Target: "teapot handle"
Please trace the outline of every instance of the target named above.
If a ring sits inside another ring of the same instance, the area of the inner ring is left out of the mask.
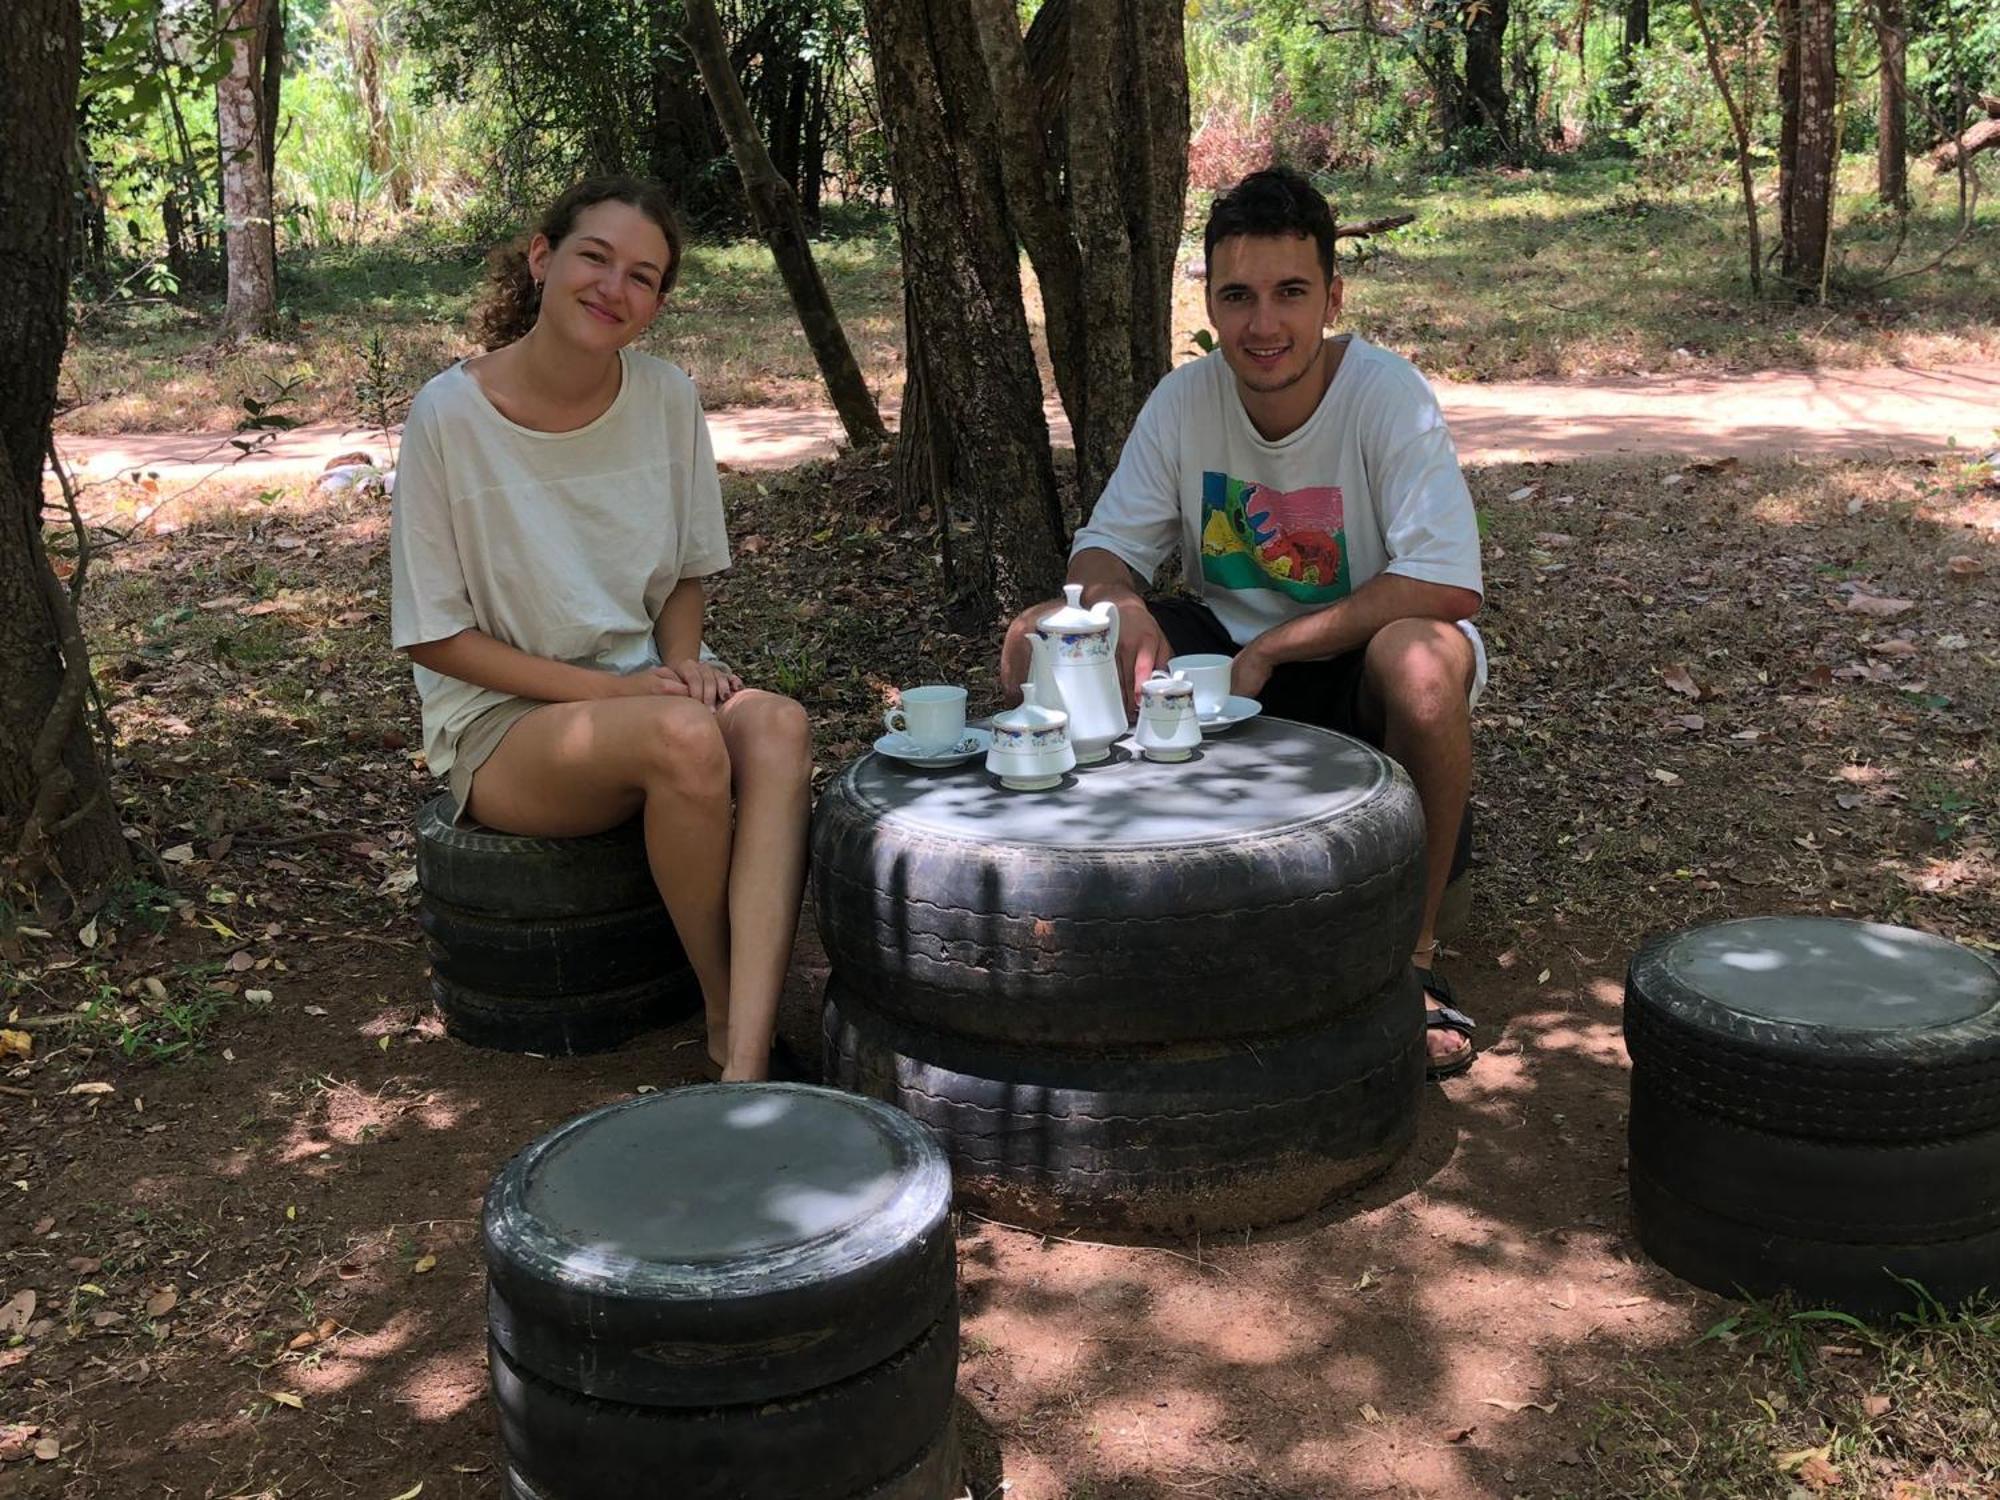
[[[1109,630],[1109,641],[1112,653],[1115,659],[1120,636],[1121,618],[1121,611],[1114,602],[1110,607]]]

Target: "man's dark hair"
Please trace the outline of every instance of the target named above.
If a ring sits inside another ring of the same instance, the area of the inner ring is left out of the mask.
[[[1217,244],[1233,236],[1309,236],[1315,241],[1323,274],[1329,283],[1335,278],[1336,225],[1326,200],[1305,176],[1290,168],[1275,167],[1250,174],[1213,202],[1204,235],[1204,255],[1211,267]]]

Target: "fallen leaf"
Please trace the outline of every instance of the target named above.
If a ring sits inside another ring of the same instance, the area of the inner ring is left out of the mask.
[[[1650,778],[1665,786],[1678,786],[1683,784],[1683,778],[1677,774],[1661,768],[1654,768],[1649,771]]]
[[[1865,1397],[1863,1401],[1863,1408],[1866,1415],[1871,1418],[1878,1418],[1886,1414],[1892,1407],[1892,1398],[1886,1395],[1872,1394]]]
[[[239,950],[231,954],[226,963],[226,968],[233,972],[243,972],[253,968],[255,961],[254,956],[247,950]]]
[[[74,1095],[103,1095],[115,1092],[115,1086],[106,1081],[90,1081],[73,1085],[64,1092]]]
[[[55,1226],[55,1219],[51,1216],[45,1216],[35,1222],[31,1229],[31,1233],[37,1237],[47,1235]]]
[[[8,1349],[0,1350],[0,1370],[4,1370],[23,1363],[29,1358],[32,1350],[26,1345]]]
[[[1382,1421],[1381,1413],[1371,1403],[1363,1403],[1359,1409],[1359,1413],[1365,1422],[1378,1423]]]
[[[37,1293],[32,1289],[25,1289],[11,1296],[4,1305],[0,1305],[0,1335],[23,1333],[32,1320],[37,1304]]]
[[[423,1492],[424,1482],[420,1480],[415,1485],[392,1498],[392,1500],[413,1500]]]
[[[1697,732],[1702,730],[1707,726],[1705,716],[1698,714],[1678,715],[1669,720],[1670,724],[1690,732]]]
[[[13,1423],[0,1423],[0,1462],[14,1461],[28,1455],[32,1441],[41,1430],[39,1424]]]
[[[264,1005],[272,1003],[274,999],[274,992],[267,989],[245,989],[242,998],[246,1003],[254,1005]]]
[[[1848,597],[1845,608],[1848,612],[1884,618],[1897,616],[1915,607],[1913,601],[1866,594],[1858,592]]]
[[[1692,677],[1685,664],[1676,663],[1668,666],[1662,672],[1662,680],[1668,688],[1692,700],[1699,701],[1702,696],[1702,690]]]
[[[1868,643],[1865,649],[1872,654],[1891,656],[1909,656],[1917,654],[1919,648],[1915,642],[1901,637],[1892,637]]]
[[[182,843],[162,851],[161,860],[170,863],[189,863],[195,858],[195,852],[191,843]]]
[[[163,1317],[177,1305],[178,1293],[176,1289],[169,1287],[160,1290],[147,1299],[144,1305],[144,1309],[148,1316],[155,1318]]]
[[[90,1320],[92,1327],[99,1329],[109,1328],[125,1321],[125,1315],[113,1309],[100,1309],[91,1315]]]
[[[1558,1408],[1559,1403],[1555,1402],[1544,1403],[1532,1401],[1511,1401],[1504,1398],[1482,1398],[1482,1404],[1499,1408],[1512,1413],[1519,1413],[1528,1409],[1534,1409],[1547,1414],[1554,1414]]]
[[[303,1398],[296,1394],[284,1391],[272,1391],[266,1393],[272,1401],[296,1410],[303,1410],[305,1404]]]
[[[8,1029],[0,1029],[0,1061],[13,1056],[25,1060],[31,1057],[33,1052],[33,1039],[27,1032]]]
[[[87,949],[94,948],[99,940],[97,917],[93,917],[77,934],[77,938],[80,944]]]
[[[1954,555],[1946,560],[1944,571],[1952,577],[1967,577],[1976,576],[1985,572],[1986,564],[1976,557],[1968,555]]]
[[[1511,502],[1520,502],[1533,498],[1541,493],[1543,486],[1540,482],[1532,482],[1511,492],[1506,498]]]
[[[415,1262],[412,1268],[413,1274],[421,1275],[430,1272],[437,1265],[437,1257],[432,1254],[426,1254]]]
[[[328,1010],[324,1007],[313,1005],[308,1005],[303,1008],[303,1013],[310,1016],[325,1016],[329,1014]]]
[[[56,1460],[61,1454],[61,1445],[57,1439],[50,1437],[44,1437],[35,1442],[33,1449],[33,1456],[37,1461],[46,1462]]]
[[[1477,1429],[1475,1424],[1447,1430],[1443,1437],[1443,1441],[1447,1444],[1460,1444],[1468,1442]]]
[[[1815,1454],[1806,1458],[1797,1471],[1799,1480],[1816,1494],[1840,1483],[1840,1472],[1824,1457]]]

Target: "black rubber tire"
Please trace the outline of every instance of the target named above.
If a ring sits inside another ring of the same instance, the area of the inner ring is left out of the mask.
[[[1635,1079],[1707,1113],[1776,1133],[1831,1140],[1923,1143],[2000,1128],[2000,1004],[1970,1019],[1946,1026],[1858,1029],[1768,1021],[1717,1003],[1681,982],[1664,964],[1664,951],[1682,934],[1673,933],[1645,944],[1628,965],[1623,1024]]]
[[[440,795],[421,809],[416,824],[418,882],[424,893],[463,911],[516,919],[553,920],[631,909],[660,901],[647,863],[641,825],[637,820],[600,834],[564,839],[528,838],[473,825],[461,827],[451,822],[454,805],[449,795]]]
[[[1648,1256],[1677,1277],[1723,1295],[1764,1298],[1789,1290],[1802,1304],[1834,1306],[1864,1319],[1883,1319],[1918,1308],[1918,1299],[1889,1273],[1918,1282],[1939,1302],[1952,1307],[1984,1291],[2000,1290],[2000,1230],[1960,1239],[1917,1244],[1839,1243],[1746,1224],[1677,1196],[1636,1165],[1630,1175],[1631,1201],[1640,1244]]]
[[[682,969],[620,989],[558,996],[498,995],[461,986],[434,974],[431,981],[432,994],[449,1036],[470,1045],[504,1051],[557,1055],[577,1055],[610,1050],[648,1029],[673,1024],[701,1008],[701,992],[690,970]]]
[[[830,1082],[897,1105],[932,1128],[951,1157],[959,1189],[1004,1219],[1041,1224],[1061,1222],[1167,1232],[1246,1228],[1297,1217],[1384,1171],[1414,1137],[1424,1072],[1421,992],[1406,965],[1403,978],[1333,1024],[1255,1039],[1087,1055],[1016,1047],[921,1031],[862,1002],[842,978],[829,983],[823,1021]]]
[[[541,1154],[561,1151],[565,1136],[585,1126],[600,1110],[561,1125],[519,1154],[496,1176],[486,1196],[482,1222],[489,1281],[489,1331],[516,1362],[561,1388],[607,1401],[649,1406],[710,1407],[779,1399],[848,1379],[907,1346],[956,1307],[956,1249],[950,1217],[950,1177],[932,1142],[904,1120],[893,1121],[898,1194],[879,1214],[775,1256],[693,1264],[632,1262],[610,1253],[584,1261],[528,1209],[525,1186]],[[737,1092],[802,1090],[802,1085],[724,1085]],[[606,1109],[644,1108],[644,1096]]]
[[[1958,1240],[2000,1229],[2000,1130],[1933,1143],[1880,1144],[1814,1140],[1759,1131],[1688,1107],[1640,1081],[1633,1088],[1629,1127],[1631,1163],[1676,1197],[1741,1223],[1810,1239],[1856,1244],[1915,1244]]]
[[[497,1342],[489,1342],[491,1385],[507,1462],[543,1500],[601,1500],[659,1494],[689,1500],[835,1500],[873,1493],[921,1460],[951,1425],[958,1352],[958,1329],[955,1308],[900,1352],[841,1382],[776,1401],[706,1408],[647,1407],[593,1399],[547,1381],[516,1363]]]
[[[669,915],[656,897],[646,906],[588,916],[549,920],[502,918],[454,907],[428,895],[419,905],[419,922],[428,939],[433,972],[454,985],[492,995],[553,996],[621,989],[683,971],[688,965]]]
[[[1414,788],[1402,769],[1372,750],[1381,761],[1381,779],[1358,805],[1263,832],[1208,836],[1191,827],[1184,843],[1066,847],[1018,842],[972,842],[887,818],[857,789],[853,767],[822,794],[813,823],[812,858],[817,927],[833,969],[880,1010],[931,1030],[1002,1043],[1117,1047],[1255,1036],[1327,1021],[1366,1001],[1404,970],[1421,921],[1424,824]]]

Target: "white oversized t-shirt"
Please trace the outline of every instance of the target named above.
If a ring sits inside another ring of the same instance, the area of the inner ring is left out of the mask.
[[[1263,439],[1245,413],[1234,376],[1219,351],[1184,365],[1163,378],[1141,410],[1113,475],[1071,549],[1100,548],[1116,554],[1147,582],[1178,545],[1187,586],[1208,605],[1239,646],[1285,621],[1335,603],[1383,571],[1483,593],[1476,514],[1439,406],[1426,380],[1409,362],[1354,335],[1317,409],[1301,427],[1276,442]]]
[[[667,597],[681,580],[718,572],[730,564],[719,485],[710,440],[692,380],[672,363],[621,350],[621,387],[609,408],[586,427],[557,434],[526,428],[503,417],[460,363],[427,382],[413,404],[403,437],[392,506],[392,644],[397,648],[444,639],[471,627],[532,655],[621,673],[659,664],[653,628]],[[427,760],[434,775],[446,773],[465,725],[509,696],[416,666]]]

